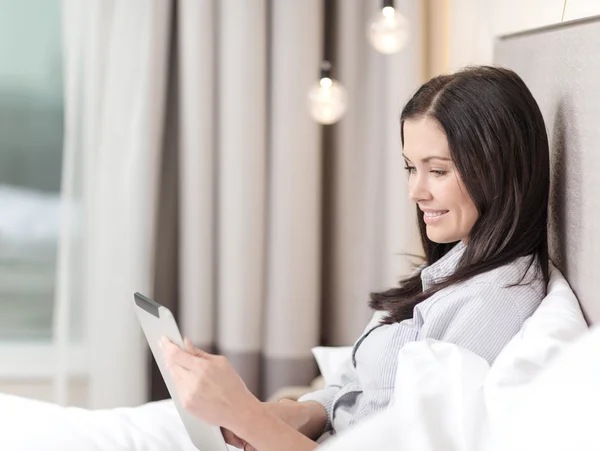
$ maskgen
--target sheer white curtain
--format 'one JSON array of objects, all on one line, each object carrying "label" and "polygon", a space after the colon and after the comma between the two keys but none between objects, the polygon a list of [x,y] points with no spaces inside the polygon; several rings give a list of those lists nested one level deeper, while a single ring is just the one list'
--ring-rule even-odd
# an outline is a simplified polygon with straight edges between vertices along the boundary
[{"label": "sheer white curtain", "polygon": [[[63,22],[65,69],[65,139],[62,198],[65,213],[60,243],[57,297],[54,326],[58,367],[55,387],[58,402],[66,403],[66,395],[70,321],[84,321],[89,374],[89,406],[95,408],[142,403],[146,398],[146,347],[131,307],[132,294],[136,291],[149,292],[151,285],[156,183],[162,130],[170,1],[166,0],[136,0],[124,2],[113,0],[63,0]],[[73,306],[85,304],[85,318],[72,318]]]}]

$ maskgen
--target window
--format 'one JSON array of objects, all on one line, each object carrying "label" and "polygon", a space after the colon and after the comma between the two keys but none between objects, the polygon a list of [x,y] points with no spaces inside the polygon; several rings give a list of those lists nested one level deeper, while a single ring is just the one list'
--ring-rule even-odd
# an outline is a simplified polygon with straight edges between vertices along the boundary
[{"label": "window", "polygon": [[57,248],[59,228],[59,200],[62,159],[63,131],[63,93],[60,20],[61,0],[0,0],[0,340],[3,345],[15,342],[47,342],[51,337],[52,315],[55,285]]}]

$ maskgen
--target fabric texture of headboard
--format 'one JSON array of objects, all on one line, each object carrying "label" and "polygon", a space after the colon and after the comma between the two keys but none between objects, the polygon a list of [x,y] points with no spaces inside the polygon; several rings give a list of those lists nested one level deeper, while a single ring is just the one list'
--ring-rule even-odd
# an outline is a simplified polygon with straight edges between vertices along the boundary
[{"label": "fabric texture of headboard", "polygon": [[501,38],[496,43],[494,57],[496,64],[513,70],[521,76],[532,92],[542,110],[549,136],[551,152],[552,182],[550,208],[550,251],[552,260],[564,274],[578,297],[589,323],[600,322],[600,17]]}]

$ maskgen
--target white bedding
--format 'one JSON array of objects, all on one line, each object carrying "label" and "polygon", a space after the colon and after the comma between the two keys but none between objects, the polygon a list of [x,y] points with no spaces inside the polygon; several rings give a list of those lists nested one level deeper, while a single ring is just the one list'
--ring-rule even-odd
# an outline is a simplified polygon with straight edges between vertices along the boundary
[{"label": "white bedding", "polygon": [[[396,450],[401,451],[513,451],[520,442],[529,446],[518,449],[553,451],[572,449],[557,446],[566,444],[572,431],[561,427],[561,416],[568,419],[572,428],[590,423],[591,410],[596,404],[585,407],[586,393],[592,393],[591,402],[600,401],[600,361],[597,357],[600,346],[600,329],[590,336],[573,293],[557,271],[553,271],[549,294],[538,309],[502,353],[492,368],[480,357],[455,345],[428,340],[407,345],[399,353],[395,400],[388,410],[329,440],[319,448],[328,451]],[[190,451],[194,450],[171,402],[151,403],[137,408],[91,411],[69,408],[8,396],[0,396],[0,449],[10,451],[39,451],[50,450],[73,451]],[[552,440],[537,436],[544,433],[544,422],[539,419],[553,421]],[[593,430],[586,436],[592,439],[587,448],[576,448],[580,451],[600,448],[600,439],[593,440]],[[321,348],[318,353],[321,368],[327,368],[328,353]],[[347,350],[338,350],[329,354],[334,359]],[[556,410],[552,410],[554,398],[560,400]],[[544,446],[536,447],[536,436]],[[580,407],[567,409],[569,402]]]},{"label": "white bedding", "polygon": [[0,395],[0,448],[4,451],[42,451],[46,450],[79,451],[197,451],[190,441],[185,431],[172,402],[168,401],[149,403],[139,407],[92,411],[76,408],[63,408],[52,404],[6,395]]},{"label": "white bedding", "polygon": [[[434,343],[430,357],[419,351],[425,371],[417,380],[400,382],[397,394],[405,396],[404,403],[398,403],[382,413],[369,419],[328,442],[320,448],[324,451],[361,451],[366,450],[395,451],[596,451],[600,449],[597,408],[600,404],[600,359],[597,354],[600,347],[600,328],[595,328],[592,333],[584,335],[560,354],[539,376],[529,383],[526,390],[521,390],[517,408],[511,411],[499,422],[490,422],[487,405],[480,391],[488,383],[475,357],[450,345],[438,344],[442,347],[436,350]],[[462,379],[454,370],[461,366]],[[440,360],[441,354],[446,354],[446,358]]]}]

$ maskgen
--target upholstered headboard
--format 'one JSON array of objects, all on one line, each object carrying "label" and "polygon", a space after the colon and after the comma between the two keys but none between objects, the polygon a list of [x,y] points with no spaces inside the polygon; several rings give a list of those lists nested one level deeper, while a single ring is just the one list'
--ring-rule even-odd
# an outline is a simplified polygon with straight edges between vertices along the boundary
[{"label": "upholstered headboard", "polygon": [[501,38],[495,44],[495,63],[515,70],[526,82],[539,104],[545,119],[551,145],[552,185],[550,208],[550,239],[551,257],[567,278],[579,299],[589,323],[600,322],[600,18],[596,18]]}]

